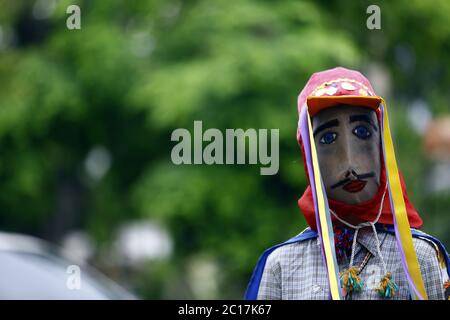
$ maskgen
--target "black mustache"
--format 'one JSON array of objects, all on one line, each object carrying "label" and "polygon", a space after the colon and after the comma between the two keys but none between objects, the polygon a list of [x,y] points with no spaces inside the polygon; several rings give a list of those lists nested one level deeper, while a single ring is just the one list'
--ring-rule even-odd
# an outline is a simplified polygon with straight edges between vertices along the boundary
[{"label": "black mustache", "polygon": [[[344,185],[349,182],[355,179],[346,178],[342,180],[331,186],[332,189],[336,188],[340,186]],[[369,172],[369,173],[358,175],[357,174],[355,175],[358,180],[361,180],[367,178],[373,177],[375,176],[374,172]]]}]

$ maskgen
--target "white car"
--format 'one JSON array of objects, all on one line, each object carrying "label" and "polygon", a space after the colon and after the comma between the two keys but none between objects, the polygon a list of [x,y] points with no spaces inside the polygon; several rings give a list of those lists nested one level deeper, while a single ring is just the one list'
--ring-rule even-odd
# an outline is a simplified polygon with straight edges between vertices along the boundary
[{"label": "white car", "polygon": [[58,248],[42,240],[30,236],[19,234],[0,232],[0,300],[6,300],[27,299],[34,300],[60,299],[64,300],[73,299],[93,300],[116,299],[136,299],[136,297],[91,267],[85,266],[80,266],[73,262],[68,260],[58,253]]}]

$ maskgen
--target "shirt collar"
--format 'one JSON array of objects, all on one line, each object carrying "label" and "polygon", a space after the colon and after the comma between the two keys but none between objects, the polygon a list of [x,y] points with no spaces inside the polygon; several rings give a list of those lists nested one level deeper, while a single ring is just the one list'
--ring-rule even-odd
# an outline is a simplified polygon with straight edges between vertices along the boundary
[{"label": "shirt collar", "polygon": [[[357,242],[359,245],[356,250],[355,254],[356,254],[363,248],[370,252],[373,256],[377,257],[378,256],[377,245],[376,239],[373,231],[371,227],[364,227],[359,230],[357,238]],[[380,240],[380,248],[384,240],[385,239],[387,234],[384,232],[379,232],[377,231],[379,242]]]}]

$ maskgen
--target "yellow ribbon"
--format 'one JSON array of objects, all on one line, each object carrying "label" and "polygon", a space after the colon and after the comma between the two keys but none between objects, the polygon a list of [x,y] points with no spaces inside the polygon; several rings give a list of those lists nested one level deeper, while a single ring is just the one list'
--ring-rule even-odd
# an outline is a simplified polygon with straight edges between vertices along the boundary
[{"label": "yellow ribbon", "polygon": [[338,282],[336,270],[338,270],[337,265],[336,267],[333,251],[335,249],[330,247],[330,236],[328,230],[328,222],[326,214],[325,201],[324,193],[322,187],[322,183],[314,139],[309,112],[307,116],[308,120],[309,135],[311,150],[311,154],[314,176],[314,181],[316,189],[321,232],[326,260],[331,296],[333,300],[341,300],[340,291],[340,287]]},{"label": "yellow ribbon", "polygon": [[415,298],[428,299],[421,273],[415,249],[414,249],[411,231],[406,209],[401,185],[390,130],[387,106],[384,100],[382,98],[382,102],[384,106],[384,125],[383,136],[385,148],[385,158],[391,197],[394,208],[395,216],[403,253],[406,260],[407,268],[415,287],[421,297],[415,297]]}]

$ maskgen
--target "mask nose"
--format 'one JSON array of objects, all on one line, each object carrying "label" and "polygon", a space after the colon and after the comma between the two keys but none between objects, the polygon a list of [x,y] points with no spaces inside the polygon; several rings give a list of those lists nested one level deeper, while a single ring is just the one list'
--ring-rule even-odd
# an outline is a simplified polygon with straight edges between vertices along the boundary
[{"label": "mask nose", "polygon": [[354,147],[354,142],[351,141],[351,136],[346,130],[340,135],[341,141],[341,148],[339,160],[341,167],[342,172],[341,177],[342,180],[347,179],[354,180],[358,179],[357,169],[358,165],[357,159],[361,157],[360,150]]},{"label": "mask nose", "polygon": [[344,174],[344,179],[356,180],[358,179],[356,171],[354,168],[349,168]]}]

